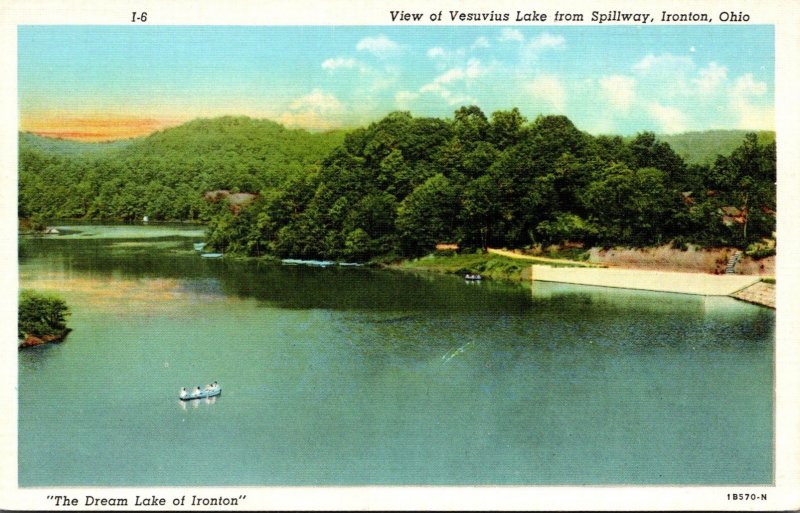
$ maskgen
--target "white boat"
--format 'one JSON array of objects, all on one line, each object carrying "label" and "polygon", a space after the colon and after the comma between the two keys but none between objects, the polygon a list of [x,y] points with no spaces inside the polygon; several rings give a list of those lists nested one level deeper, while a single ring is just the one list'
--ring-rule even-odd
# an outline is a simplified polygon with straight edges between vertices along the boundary
[{"label": "white boat", "polygon": [[470,281],[481,281],[483,277],[479,274],[466,274],[464,277],[465,280]]},{"label": "white boat", "polygon": [[201,257],[206,258],[221,258],[223,257],[223,253],[203,253],[202,252]]},{"label": "white boat", "polygon": [[206,244],[207,243],[201,242],[199,243],[193,243],[194,250],[198,251],[202,251],[204,248]]},{"label": "white boat", "polygon": [[184,386],[179,392],[179,399],[184,401],[213,397],[221,394],[221,386],[215,382],[212,384],[202,388],[198,386],[193,388],[187,389]]},{"label": "white boat", "polygon": [[292,259],[282,259],[282,263],[288,265],[302,265],[322,267],[326,267],[331,266],[336,264],[336,262],[323,260],[314,260]]}]

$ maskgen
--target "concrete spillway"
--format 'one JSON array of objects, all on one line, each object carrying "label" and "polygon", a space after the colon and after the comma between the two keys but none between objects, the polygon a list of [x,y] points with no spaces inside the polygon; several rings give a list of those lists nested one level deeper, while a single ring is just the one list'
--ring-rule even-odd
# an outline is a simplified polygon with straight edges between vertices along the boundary
[{"label": "concrete spillway", "polygon": [[697,273],[672,272],[626,269],[559,267],[553,267],[542,265],[532,265],[531,270],[531,280],[609,287],[715,296],[727,296],[761,281],[758,276],[733,275],[717,275]]}]

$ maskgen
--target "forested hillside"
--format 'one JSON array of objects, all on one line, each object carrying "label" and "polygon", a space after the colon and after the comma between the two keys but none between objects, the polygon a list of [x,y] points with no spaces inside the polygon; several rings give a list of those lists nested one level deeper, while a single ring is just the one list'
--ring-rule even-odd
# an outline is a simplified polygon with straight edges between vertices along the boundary
[{"label": "forested hillside", "polygon": [[668,242],[740,245],[771,235],[775,224],[775,144],[760,145],[755,134],[748,135],[729,156],[718,156],[711,165],[688,164],[667,145],[645,131],[627,142],[620,137],[592,136],[579,130],[565,116],[539,116],[530,123],[516,110],[494,112],[489,118],[475,106],[459,108],[452,119],[418,118],[398,111],[369,126],[348,133],[343,144],[326,158],[319,172],[298,177],[286,187],[273,189],[237,216],[224,211],[209,224],[209,242],[219,249],[254,254],[356,260],[425,254],[440,242],[458,243],[463,247],[522,247],[537,243],[575,241],[587,244],[643,246]]},{"label": "forested hillside", "polygon": [[[218,250],[248,254],[356,260],[422,255],[441,242],[457,243],[462,247],[523,247],[538,243],[581,242],[585,244],[643,246],[670,242],[741,246],[771,235],[775,225],[776,179],[774,135],[701,133],[679,136],[674,143],[695,156],[689,162],[660,137],[646,131],[631,138],[591,135],[579,130],[565,116],[540,116],[530,122],[516,109],[485,115],[477,106],[459,108],[450,119],[416,117],[398,111],[369,126],[349,131],[318,134],[284,128],[272,122],[239,117],[198,120],[141,139],[82,148],[75,143],[52,142],[23,133],[20,138],[19,217],[108,219],[199,220],[208,222],[208,243]],[[235,211],[204,200],[203,193],[214,189],[258,193],[255,201]],[[715,144],[728,149],[708,159]]]},{"label": "forested hillside", "polygon": [[343,141],[343,131],[314,134],[301,130],[288,130],[273,122],[242,117],[224,117],[213,119],[201,119],[136,140],[111,143],[81,143],[51,140],[21,133],[19,145],[19,199],[18,212],[20,217],[109,219],[132,220],[147,215],[154,220],[202,220],[211,215],[213,208],[202,199],[205,191],[221,189],[256,193],[274,187],[317,166],[324,156]]},{"label": "forested hillside", "polygon": [[[676,153],[685,159],[688,164],[712,164],[718,155],[728,155],[741,145],[748,132],[743,130],[710,130],[701,132],[691,132],[669,135],[658,135],[658,139],[669,144]],[[757,138],[760,144],[767,145],[775,142],[775,133],[771,131],[756,132]]]}]

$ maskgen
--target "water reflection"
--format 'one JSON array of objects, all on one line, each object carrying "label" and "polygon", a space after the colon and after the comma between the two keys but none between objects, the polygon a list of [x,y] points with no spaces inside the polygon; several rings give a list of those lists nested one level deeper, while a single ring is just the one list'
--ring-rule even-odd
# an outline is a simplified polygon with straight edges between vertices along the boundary
[{"label": "water reflection", "polygon": [[197,409],[201,407],[201,405],[206,406],[206,405],[210,406],[216,403],[219,396],[214,396],[201,399],[195,399],[186,401],[178,399],[180,409],[185,411],[191,409]]},{"label": "water reflection", "polygon": [[[42,344],[40,345],[23,348],[18,351],[18,361],[22,370],[41,371],[50,358],[59,353],[59,348],[60,344]],[[67,342],[65,340],[62,344]]]},{"label": "water reflection", "polygon": [[[78,294],[94,308],[133,313],[186,309],[190,304],[252,299],[267,307],[339,312],[341,322],[333,322],[328,328],[350,344],[371,355],[386,354],[408,358],[429,358],[428,349],[441,355],[495,331],[509,334],[495,343],[506,348],[540,348],[548,350],[585,345],[600,350],[618,350],[690,347],[699,343],[721,347],[751,346],[759,340],[774,340],[774,312],[730,299],[540,282],[513,284],[495,282],[466,282],[460,276],[439,276],[364,268],[285,266],[272,263],[228,260],[210,261],[199,258],[191,248],[192,239],[183,237],[126,241],[97,239],[20,239],[21,285]],[[154,241],[168,244],[143,248]]]},{"label": "water reflection", "polygon": [[[180,282],[179,290],[201,291],[211,295],[255,299],[268,305],[295,309],[437,311],[506,311],[510,308],[523,311],[529,307],[530,298],[524,288],[513,285],[492,283],[469,288],[461,277],[424,276],[400,272],[362,268],[288,266],[262,262],[200,259],[191,248],[191,240],[179,240],[180,251],[164,248],[147,251],[138,246],[136,251],[114,249],[111,242],[101,239],[78,240],[20,239],[20,261],[23,281],[45,275],[59,275],[68,279],[87,279],[101,281],[111,278],[122,280],[160,279],[168,283]],[[466,289],[473,291],[474,297],[463,296]],[[387,290],[397,291],[387,295]]]}]

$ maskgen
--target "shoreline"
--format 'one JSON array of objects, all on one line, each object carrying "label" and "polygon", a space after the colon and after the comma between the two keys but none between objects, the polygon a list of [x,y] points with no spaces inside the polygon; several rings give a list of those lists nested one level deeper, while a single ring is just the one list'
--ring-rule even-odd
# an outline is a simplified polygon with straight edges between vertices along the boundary
[{"label": "shoreline", "polygon": [[[637,269],[565,260],[514,254],[509,251],[493,250],[483,254],[466,254],[449,256],[431,255],[386,266],[391,269],[460,275],[469,274],[480,274],[487,278],[511,282],[541,281],[603,287],[710,296],[725,296],[770,308],[775,309],[775,285],[764,281],[764,276],[752,274],[718,274],[669,270]],[[553,265],[543,264],[552,261]]]}]

